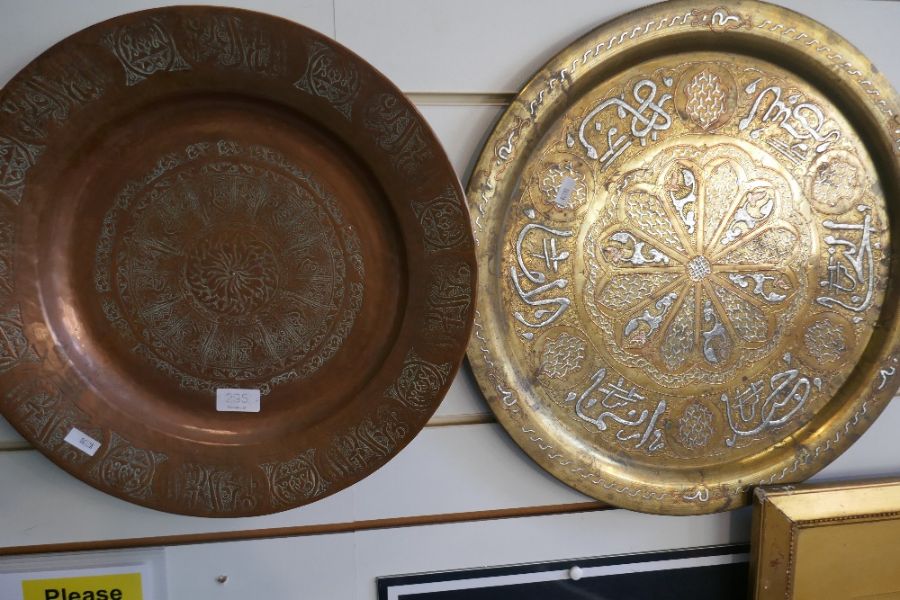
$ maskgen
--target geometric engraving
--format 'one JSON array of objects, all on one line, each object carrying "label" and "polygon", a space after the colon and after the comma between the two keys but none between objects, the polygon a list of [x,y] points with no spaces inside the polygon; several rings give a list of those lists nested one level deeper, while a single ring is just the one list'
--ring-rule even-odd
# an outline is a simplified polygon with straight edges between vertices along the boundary
[{"label": "geometric engraving", "polygon": [[39,357],[25,335],[19,307],[15,306],[9,309],[6,313],[0,314],[0,372],[8,370],[23,362],[39,362]]},{"label": "geometric engraving", "polygon": [[564,332],[557,337],[548,339],[541,357],[541,373],[548,377],[560,379],[565,377],[571,372],[577,371],[581,366],[585,358],[586,342],[580,338]]},{"label": "geometric engraving", "polygon": [[725,102],[726,94],[722,90],[718,77],[714,74],[704,70],[692,79],[687,89],[688,100],[685,109],[690,118],[704,129],[708,129],[725,111]]},{"label": "geometric engraving", "polygon": [[149,18],[144,21],[133,25],[125,26],[104,36],[102,42],[120,61],[126,73],[126,85],[131,86],[137,84],[156,72],[167,71],[189,70],[191,66],[186,63],[177,50],[173,38],[157,18]]},{"label": "geometric engraving", "polygon": [[72,429],[76,428],[94,439],[103,440],[103,432],[92,425],[88,416],[71,401],[49,377],[37,377],[25,381],[8,391],[3,399],[6,406],[6,415],[22,429],[27,438],[44,452],[52,454],[70,463],[77,465],[87,462],[91,457],[81,450],[74,447],[64,440]]},{"label": "geometric engraving", "polygon": [[294,84],[297,88],[324,99],[334,106],[347,120],[351,120],[352,106],[360,87],[359,73],[352,63],[343,58],[327,46],[318,42],[312,42],[310,54],[305,72],[299,80]]},{"label": "geometric engraving", "polygon": [[449,187],[440,195],[430,200],[420,199],[413,200],[412,207],[423,229],[426,249],[430,252],[434,252],[452,248],[464,242],[469,232],[468,221],[461,208],[462,204],[453,189]]},{"label": "geometric engraving", "polygon": [[437,345],[449,345],[466,326],[466,319],[472,299],[472,280],[471,267],[465,262],[446,264],[439,264],[432,267],[432,274],[425,316],[425,330],[430,341]]},{"label": "geometric engraving", "polygon": [[285,70],[286,53],[283,40],[279,43],[272,40],[268,32],[232,15],[214,15],[185,19],[184,26],[188,39],[185,49],[187,54],[198,63],[215,57],[215,65],[226,68],[236,68],[243,71],[273,77],[283,74]]},{"label": "geometric engraving", "polygon": [[328,488],[328,482],[324,480],[315,463],[315,449],[310,449],[287,461],[278,463],[269,463],[260,465],[266,475],[272,496],[273,504],[277,506],[292,506],[321,494]]},{"label": "geometric engraving", "polygon": [[15,291],[14,272],[14,265],[16,246],[16,224],[13,210],[0,202],[0,304],[5,305]]},{"label": "geometric engraving", "polygon": [[41,140],[48,136],[51,125],[63,125],[74,111],[101,97],[109,80],[109,76],[91,60],[77,53],[67,53],[45,58],[28,66],[7,88],[0,112],[10,116],[10,124],[16,128],[14,134],[30,140]]},{"label": "geometric engraving", "polygon": [[0,193],[4,195],[17,205],[22,201],[26,173],[35,163],[42,151],[43,147],[23,143],[13,138],[0,136]]},{"label": "geometric engraving", "polygon": [[385,405],[377,410],[374,418],[367,417],[362,420],[359,425],[350,429],[344,434],[336,436],[327,452],[327,463],[336,476],[342,478],[367,469],[372,465],[391,456],[400,444],[410,433],[410,427],[401,420],[397,412]]},{"label": "geometric engraving", "polygon": [[687,69],[677,84],[675,98],[675,106],[687,125],[692,124],[701,130],[707,132],[716,130],[727,122],[732,116],[735,106],[736,85],[733,78],[721,64],[707,63]]},{"label": "geometric engraving", "polygon": [[198,464],[183,464],[170,477],[168,498],[191,511],[202,510],[206,512],[223,514],[252,512],[258,504],[257,484],[249,474],[237,467],[222,467]]},{"label": "geometric engraving", "polygon": [[712,426],[713,422],[713,415],[709,409],[701,403],[692,403],[685,410],[678,422],[678,429],[677,438],[685,448],[689,449],[702,448],[707,444],[713,432]]},{"label": "geometric engraving", "polygon": [[805,364],[826,372],[833,372],[841,370],[852,358],[854,351],[858,346],[857,328],[853,322],[853,318],[848,319],[840,315],[835,311],[826,310],[809,316],[805,321],[803,327],[799,332],[798,357]]},{"label": "geometric engraving", "polygon": [[846,338],[848,334],[847,328],[829,318],[821,318],[813,323],[806,329],[803,339],[807,352],[822,364],[833,363],[842,357],[849,350]]},{"label": "geometric engraving", "polygon": [[833,150],[820,155],[810,167],[809,184],[809,197],[818,210],[831,214],[840,214],[846,212],[861,198],[866,185],[864,171],[859,161],[853,154],[840,150]]},{"label": "geometric engraving", "polygon": [[[588,198],[589,183],[583,170],[584,166],[581,161],[571,160],[549,165],[539,181],[539,188],[542,193],[544,201],[549,205],[555,208],[568,209],[576,209],[586,205]],[[570,186],[567,193],[566,186]]]},{"label": "geometric engraving", "polygon": [[109,443],[106,448],[100,448],[105,451],[100,461],[91,468],[90,475],[101,483],[136,499],[147,500],[152,494],[152,487],[157,467],[163,462],[167,460],[167,456],[162,453],[135,447],[115,432],[111,432]]},{"label": "geometric engraving", "polygon": [[389,153],[391,162],[394,168],[404,175],[409,176],[416,174],[420,166],[432,156],[425,134],[417,116],[403,105],[400,99],[390,93],[383,93],[375,96],[366,109],[364,123],[367,129],[372,131],[378,146]]},{"label": "geometric engraving", "polygon": [[411,349],[407,355],[400,373],[396,382],[392,384],[386,392],[386,396],[395,400],[412,410],[419,411],[427,410],[446,381],[451,369],[451,363],[434,364],[421,358]]},{"label": "geometric engraving", "polygon": [[277,291],[279,266],[273,250],[264,242],[254,238],[241,231],[231,231],[219,229],[199,240],[186,254],[187,261],[184,275],[185,285],[195,301],[213,314],[237,316],[253,312],[268,302]]}]

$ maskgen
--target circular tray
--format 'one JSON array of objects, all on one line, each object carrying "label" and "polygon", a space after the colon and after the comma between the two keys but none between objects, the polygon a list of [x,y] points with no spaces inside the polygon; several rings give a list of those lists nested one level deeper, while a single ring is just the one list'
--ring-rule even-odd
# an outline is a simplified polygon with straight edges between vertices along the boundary
[{"label": "circular tray", "polygon": [[844,451],[877,416],[898,386],[897,287],[890,277],[897,208],[885,200],[900,191],[900,123],[896,92],[862,55],[833,32],[797,13],[768,4],[672,1],[627,14],[576,41],[541,68],[501,118],[477,162],[468,190],[483,284],[469,354],[477,378],[501,424],[532,458],[561,480],[600,500],[641,511],[684,514],[718,511],[746,504],[753,484],[802,480]]},{"label": "circular tray", "polygon": [[[471,322],[476,270],[468,217],[461,188],[434,134],[402,93],[364,61],[326,37],[288,21],[248,11],[181,6],[130,14],[88,28],[53,46],[12,79],[0,95],[0,367],[1,413],[33,444],[64,469],[103,491],[152,508],[194,515],[237,516],[268,513],[312,502],[358,481],[388,461],[419,431],[443,397],[463,356]],[[262,410],[251,412],[254,400],[229,389],[259,390]]]}]

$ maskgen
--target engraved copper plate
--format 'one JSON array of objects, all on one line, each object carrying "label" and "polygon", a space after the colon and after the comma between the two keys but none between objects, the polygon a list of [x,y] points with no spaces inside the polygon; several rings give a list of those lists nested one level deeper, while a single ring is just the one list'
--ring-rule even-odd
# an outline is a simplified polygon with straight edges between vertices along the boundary
[{"label": "engraved copper plate", "polygon": [[877,416],[897,388],[898,349],[897,288],[890,276],[897,223],[895,202],[900,188],[900,123],[896,92],[862,55],[839,36],[802,15],[764,3],[678,2],[650,6],[596,29],[561,52],[536,74],[501,118],[476,165],[468,190],[482,284],[469,356],[481,386],[502,425],[532,458],[560,479],[593,497],[636,510],[675,514],[718,511],[746,504],[753,484],[805,479],[845,450]]},{"label": "engraved copper plate", "polygon": [[[433,133],[402,93],[364,61],[326,37],[285,20],[240,10],[182,7],[130,14],[93,26],[62,41],[21,71],[0,94],[0,406],[5,417],[31,442],[63,468],[101,490],[152,508],[195,515],[237,516],[267,513],[308,503],[346,487],[383,465],[420,430],[446,392],[465,350],[471,322],[476,271],[470,225],[461,188]],[[259,389],[262,409],[257,413],[216,411],[217,389]],[[100,442],[91,454],[65,440],[74,429],[79,438]]]}]

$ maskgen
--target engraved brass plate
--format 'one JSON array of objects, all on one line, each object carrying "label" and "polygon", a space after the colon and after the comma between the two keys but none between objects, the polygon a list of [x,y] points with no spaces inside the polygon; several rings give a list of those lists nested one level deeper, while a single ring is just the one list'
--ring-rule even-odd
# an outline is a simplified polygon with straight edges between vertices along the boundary
[{"label": "engraved brass plate", "polygon": [[897,217],[889,199],[900,191],[900,111],[895,91],[860,53],[832,32],[802,15],[764,3],[677,2],[651,6],[604,25],[572,44],[539,70],[500,120],[477,162],[468,191],[483,285],[469,356],[478,380],[500,422],[527,453],[555,476],[590,496],[636,510],[675,514],[711,512],[747,504],[753,484],[801,480],[830,462],[867,428],[896,390],[898,361],[897,289],[890,276]]},{"label": "engraved brass plate", "polygon": [[11,80],[0,96],[0,411],[32,443],[62,467],[100,490],[158,509],[204,516],[238,516],[268,513],[309,503],[354,483],[384,464],[420,430],[443,397],[463,356],[471,322],[476,271],[470,225],[460,184],[431,130],[400,91],[357,56],[322,35],[284,20],[240,10],[182,7],[124,15],[77,33],[40,56]]}]

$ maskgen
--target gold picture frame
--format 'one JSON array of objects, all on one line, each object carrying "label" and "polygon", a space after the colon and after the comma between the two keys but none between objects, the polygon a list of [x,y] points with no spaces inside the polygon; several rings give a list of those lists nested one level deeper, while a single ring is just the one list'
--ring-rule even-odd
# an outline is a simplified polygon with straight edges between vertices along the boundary
[{"label": "gold picture frame", "polygon": [[856,599],[877,600],[900,599],[900,479],[858,482],[757,488],[754,496],[750,574],[751,597],[755,600],[782,599]]}]

